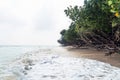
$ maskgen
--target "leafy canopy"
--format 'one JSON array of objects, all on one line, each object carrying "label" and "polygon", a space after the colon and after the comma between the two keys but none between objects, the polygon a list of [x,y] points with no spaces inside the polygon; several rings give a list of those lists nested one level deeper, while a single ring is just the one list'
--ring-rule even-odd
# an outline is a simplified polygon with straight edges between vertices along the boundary
[{"label": "leafy canopy", "polygon": [[86,34],[87,36],[89,32],[91,34],[95,31],[101,31],[107,34],[113,34],[113,27],[119,24],[120,22],[120,0],[84,0],[84,5],[82,7],[77,6],[71,7],[73,6],[67,7],[68,8],[64,11],[66,15],[66,16],[70,18],[72,21],[70,25],[68,30],[66,30],[61,33],[62,35],[62,39],[68,43],[76,43],[76,41],[78,41],[86,37]]}]

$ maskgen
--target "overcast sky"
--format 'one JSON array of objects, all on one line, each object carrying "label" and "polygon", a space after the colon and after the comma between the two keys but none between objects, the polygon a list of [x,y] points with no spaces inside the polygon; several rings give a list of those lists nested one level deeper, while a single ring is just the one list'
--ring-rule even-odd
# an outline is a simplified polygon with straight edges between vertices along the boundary
[{"label": "overcast sky", "polygon": [[64,9],[65,9],[70,5],[74,6],[75,5],[83,5],[83,1],[85,0],[0,0],[0,45],[56,45],[58,44],[57,41],[60,37],[60,36],[59,32],[63,29],[68,28],[69,24],[70,24],[70,20],[66,17],[64,13]]}]

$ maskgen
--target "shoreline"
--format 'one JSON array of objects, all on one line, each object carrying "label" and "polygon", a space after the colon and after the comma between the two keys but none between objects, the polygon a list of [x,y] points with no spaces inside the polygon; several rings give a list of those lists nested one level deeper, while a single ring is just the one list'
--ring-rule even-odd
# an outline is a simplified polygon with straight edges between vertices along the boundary
[{"label": "shoreline", "polygon": [[67,47],[62,47],[64,48],[69,52],[70,56],[80,58],[82,57],[83,58],[91,59],[99,61],[106,63],[107,63],[113,66],[118,67],[120,68],[120,54],[115,53],[115,54],[110,55],[112,56],[105,56],[105,53],[107,52],[103,51],[99,51],[95,49],[91,48],[87,48],[89,49],[85,48],[81,49],[82,48],[77,48],[69,46]]},{"label": "shoreline", "polygon": [[[74,50],[67,47],[57,47],[55,48],[51,48],[41,49],[34,51],[26,53],[18,59],[14,61],[9,65],[8,66],[7,74],[4,74],[0,76],[3,80],[18,80],[16,79],[25,80],[44,80],[53,80],[51,79],[60,80],[64,80],[62,79],[68,80],[72,80],[79,79],[83,80],[87,79],[92,80],[90,79],[99,80],[103,79],[105,80],[112,79],[116,76],[117,77],[113,80],[118,80],[119,78],[120,68],[113,66],[110,65],[106,63],[98,61],[99,60],[93,60],[86,58],[85,58],[81,56],[75,55],[75,52],[77,55],[79,51],[77,48],[78,52],[74,51]],[[80,50],[84,55],[86,50],[88,53],[88,50],[83,49],[85,50]],[[70,49],[71,51],[68,50]]]},{"label": "shoreline", "polygon": [[[116,67],[112,66],[109,64],[95,60],[87,59],[89,58],[79,57],[80,58],[71,55],[72,53],[67,50],[63,48],[62,49],[58,47],[58,48],[43,50],[41,55],[41,51],[34,52],[28,55],[30,59],[27,60],[27,64],[28,65],[24,66],[25,74],[24,72],[25,77],[23,77],[29,80],[29,79],[36,80],[40,79],[40,80],[44,79],[45,80],[53,80],[51,79],[58,80],[68,79],[71,80],[79,79],[84,80],[86,79],[91,80],[91,79],[98,80],[104,79],[105,80],[112,79],[116,80],[120,78],[119,77],[120,69]],[[25,60],[25,65],[26,63],[26,58]],[[62,54],[59,54],[60,53]],[[117,78],[114,78],[115,77]]]}]

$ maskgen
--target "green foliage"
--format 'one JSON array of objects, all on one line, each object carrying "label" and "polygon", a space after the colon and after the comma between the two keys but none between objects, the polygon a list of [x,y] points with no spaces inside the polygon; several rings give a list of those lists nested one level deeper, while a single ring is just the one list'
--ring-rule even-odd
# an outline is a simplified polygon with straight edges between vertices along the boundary
[{"label": "green foliage", "polygon": [[73,6],[67,7],[68,8],[64,11],[66,15],[66,16],[70,18],[72,21],[70,25],[68,30],[64,30],[61,32],[62,38],[63,39],[67,42],[70,43],[76,43],[76,41],[83,39],[83,35],[85,37],[86,35],[85,34],[89,32],[90,33],[92,33],[94,31],[101,31],[105,33],[106,34],[113,34],[113,27],[119,24],[120,22],[120,0],[84,0],[84,5],[79,7],[78,6],[72,7]]},{"label": "green foliage", "polygon": [[76,38],[78,38],[77,32],[75,30],[75,25],[73,24],[71,24],[70,27],[65,33],[63,37],[68,43],[73,44],[76,40]]},{"label": "green foliage", "polygon": [[[120,0],[109,0],[107,1],[109,6],[111,9],[110,11],[113,13],[120,12]],[[120,17],[120,16],[119,15],[119,17]]]},{"label": "green foliage", "polygon": [[62,35],[64,35],[66,31],[64,28],[60,33]]}]

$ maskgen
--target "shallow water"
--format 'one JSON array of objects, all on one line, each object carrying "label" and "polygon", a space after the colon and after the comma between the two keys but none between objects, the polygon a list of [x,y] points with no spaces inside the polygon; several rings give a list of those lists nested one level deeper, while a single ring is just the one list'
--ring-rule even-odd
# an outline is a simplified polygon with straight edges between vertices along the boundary
[{"label": "shallow water", "polygon": [[41,47],[38,46],[0,46],[0,64],[7,63],[12,60],[13,60],[26,52],[38,49]]},{"label": "shallow water", "polygon": [[[22,67],[20,66],[17,68],[13,70],[11,70],[9,65],[13,62],[17,61],[19,59],[27,53],[30,53],[40,50],[42,51],[47,48],[54,47],[52,46],[0,46],[0,80],[20,80],[15,78],[17,77],[14,75],[13,76],[13,71],[20,73],[19,72],[19,67]],[[17,66],[19,65],[14,65]]]}]

